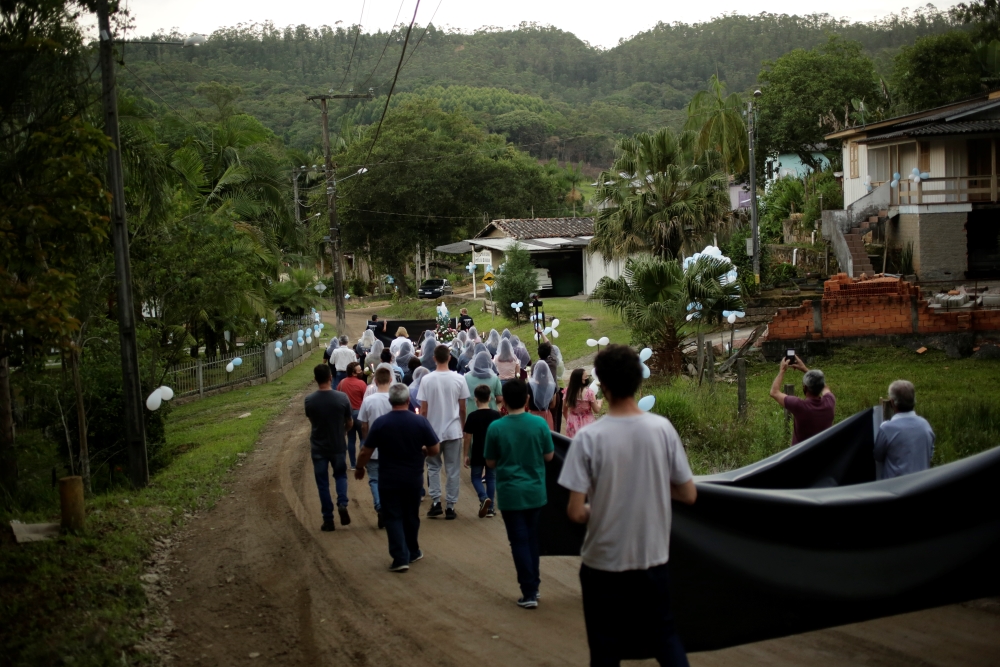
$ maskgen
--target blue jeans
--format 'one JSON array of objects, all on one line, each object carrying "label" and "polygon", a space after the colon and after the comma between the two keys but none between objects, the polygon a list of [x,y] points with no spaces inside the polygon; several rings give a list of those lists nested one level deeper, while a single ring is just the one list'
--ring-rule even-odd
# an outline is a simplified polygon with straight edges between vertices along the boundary
[{"label": "blue jeans", "polygon": [[[473,465],[471,468],[471,480],[479,498],[480,504],[487,496],[490,500],[495,502],[495,469],[484,466],[479,466]],[[485,467],[485,488],[483,482],[483,473]]]},{"label": "blue jeans", "polygon": [[350,462],[350,465],[353,469],[356,465],[356,442],[359,446],[361,442],[361,425],[358,419],[358,410],[352,410],[353,427],[347,433],[347,450]]},{"label": "blue jeans", "polygon": [[540,581],[538,528],[543,507],[523,510],[502,510],[502,515],[510,544],[519,583],[523,597],[527,599],[533,598],[537,594]]},{"label": "blue jeans", "polygon": [[335,374],[332,385],[332,389],[336,390],[340,382],[347,377],[346,371],[336,371]]},{"label": "blue jeans", "polygon": [[622,659],[633,660],[654,657],[662,666],[688,667],[689,663],[677,632],[670,601],[670,577],[667,563],[647,570],[633,570],[618,572],[603,571],[581,565],[580,575],[585,621],[591,657],[590,667],[618,667]]},{"label": "blue jeans", "polygon": [[418,536],[419,526],[420,492],[417,486],[408,487],[395,484],[381,487],[382,511],[388,541],[389,551],[394,563],[408,563],[419,553]]},{"label": "blue jeans", "polygon": [[377,512],[381,511],[381,504],[379,488],[379,461],[376,459],[368,461],[366,468],[369,480],[369,484],[374,502],[374,508]]},{"label": "blue jeans", "polygon": [[324,521],[332,521],[334,507],[331,499],[328,469],[332,466],[336,489],[338,506],[345,507],[349,504],[347,493],[348,488],[347,469],[344,454],[336,455],[330,459],[313,454],[314,472],[321,504]]}]

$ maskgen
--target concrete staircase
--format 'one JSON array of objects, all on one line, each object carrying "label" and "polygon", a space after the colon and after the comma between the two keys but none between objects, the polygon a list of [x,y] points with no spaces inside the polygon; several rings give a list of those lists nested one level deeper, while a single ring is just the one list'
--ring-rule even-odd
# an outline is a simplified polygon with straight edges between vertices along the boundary
[{"label": "concrete staircase", "polygon": [[863,237],[868,233],[870,224],[887,220],[888,211],[879,211],[878,216],[873,216],[851,228],[844,236],[852,261],[853,273],[852,277],[858,278],[864,273],[871,278],[877,271],[881,271],[881,266],[877,269],[872,265],[871,260],[866,251]]}]

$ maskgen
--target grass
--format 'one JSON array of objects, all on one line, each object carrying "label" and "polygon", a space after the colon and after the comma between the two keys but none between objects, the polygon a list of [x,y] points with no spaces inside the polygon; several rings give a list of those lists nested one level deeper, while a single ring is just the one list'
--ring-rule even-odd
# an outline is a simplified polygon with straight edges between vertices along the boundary
[{"label": "grass", "polygon": [[[168,535],[185,520],[185,513],[211,508],[224,492],[224,485],[240,453],[252,450],[268,422],[285,409],[290,398],[310,381],[312,364],[308,360],[273,382],[229,392],[169,409],[165,449],[172,462],[151,480],[149,487],[140,491],[120,489],[88,499],[87,531],[79,535],[64,535],[54,541],[16,545],[5,531],[0,547],[0,625],[4,630],[0,646],[0,665],[67,665],[150,664],[154,659],[134,648],[152,620],[145,616],[147,601],[139,580],[155,539]],[[53,445],[31,434],[19,444],[41,453],[20,459],[25,469],[18,494],[19,509],[0,511],[4,526],[13,518],[26,522],[59,520],[58,495],[47,480],[54,460]]]},{"label": "grass", "polygon": [[[890,382],[900,378],[912,381],[917,389],[917,412],[929,420],[937,435],[934,465],[941,465],[985,450],[1000,444],[1000,391],[994,379],[1000,374],[1000,361],[947,358],[943,352],[930,350],[921,356],[901,348],[846,348],[837,350],[832,357],[813,360],[809,367],[822,369],[837,400],[836,420],[840,421],[879,402],[885,396]],[[655,411],[671,419],[685,443],[693,470],[698,474],[709,474],[744,466],[779,451],[790,444],[791,436],[785,429],[783,411],[768,393],[777,370],[776,364],[756,363],[748,366],[747,388],[749,411],[746,422],[737,420],[737,390],[735,382],[698,387],[690,378],[677,378],[670,385],[654,380],[643,392],[656,395]],[[786,383],[797,385],[796,393],[801,396],[801,374],[790,370],[786,375]]]},{"label": "grass", "polygon": [[[629,343],[629,332],[617,317],[604,309],[599,303],[569,298],[548,298],[543,300],[546,319],[559,318],[558,338],[549,338],[559,347],[564,359],[567,363],[593,353],[597,349],[586,346],[586,339],[607,336],[613,343]],[[500,316],[494,318],[483,312],[478,312],[482,305],[482,300],[471,301],[448,304],[452,315],[456,315],[462,307],[468,307],[483,338],[487,336],[492,327],[500,331],[507,327],[531,348],[530,344],[533,328],[527,320],[527,308],[522,312],[519,325]],[[437,302],[430,300],[407,300],[386,308],[380,312],[380,316],[389,319],[435,319]]]}]

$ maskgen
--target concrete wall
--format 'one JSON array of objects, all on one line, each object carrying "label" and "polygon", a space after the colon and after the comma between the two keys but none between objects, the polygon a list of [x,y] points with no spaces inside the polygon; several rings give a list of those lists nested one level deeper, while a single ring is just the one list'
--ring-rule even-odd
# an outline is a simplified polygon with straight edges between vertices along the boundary
[{"label": "concrete wall", "polygon": [[[968,249],[965,225],[967,217],[967,213],[926,213],[915,217],[919,217],[919,245],[915,244],[914,261],[916,271],[921,280],[929,281],[957,279],[962,279],[968,268]],[[919,269],[916,265],[919,257]]]},{"label": "concrete wall", "polygon": [[606,264],[602,254],[598,252],[589,255],[584,249],[583,256],[583,266],[584,294],[591,295],[600,279],[605,276],[615,279],[620,277],[625,265],[626,260],[609,260]]},{"label": "concrete wall", "polygon": [[909,243],[913,243],[913,261],[914,271],[917,275],[921,275],[920,252],[920,216],[913,214],[901,214],[894,220],[888,222],[889,227],[888,236],[891,247],[902,249],[906,248]]}]

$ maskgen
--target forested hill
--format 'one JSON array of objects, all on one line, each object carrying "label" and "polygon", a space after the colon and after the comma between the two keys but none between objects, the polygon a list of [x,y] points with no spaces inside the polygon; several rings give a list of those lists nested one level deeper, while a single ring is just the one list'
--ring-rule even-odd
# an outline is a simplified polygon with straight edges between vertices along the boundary
[{"label": "forested hill", "polygon": [[[557,28],[523,24],[516,30],[485,29],[471,33],[437,30],[433,25],[414,28],[393,101],[406,99],[408,93],[437,97],[445,109],[463,107],[481,126],[504,133],[539,157],[603,162],[608,159],[614,135],[665,125],[679,125],[686,102],[716,73],[732,90],[743,91],[753,86],[763,63],[796,48],[811,48],[826,42],[831,34],[859,42],[884,74],[895,52],[925,35],[941,33],[955,26],[946,14],[928,5],[925,10],[869,23],[851,23],[823,15],[796,16],[765,14],[753,16],[725,15],[700,24],[660,24],[608,50],[596,48]],[[278,27],[268,24],[217,30],[203,47],[183,49],[165,46],[128,45],[121,83],[169,105],[194,122],[212,112],[212,95],[196,94],[199,85],[214,81],[240,90],[235,106],[258,117],[291,147],[312,151],[319,143],[318,115],[305,96],[319,93],[375,90],[376,100],[335,103],[332,123],[336,129],[344,119],[362,125],[378,118],[399,59],[406,24],[387,32],[357,34],[353,27]],[[171,35],[157,35],[151,39],[174,39]]]}]

